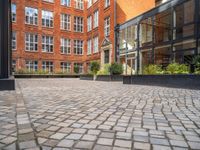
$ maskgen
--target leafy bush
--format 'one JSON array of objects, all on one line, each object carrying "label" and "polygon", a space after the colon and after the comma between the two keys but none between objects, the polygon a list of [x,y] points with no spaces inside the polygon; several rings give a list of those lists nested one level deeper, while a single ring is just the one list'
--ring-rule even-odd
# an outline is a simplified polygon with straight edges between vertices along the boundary
[{"label": "leafy bush", "polygon": [[104,64],[104,66],[99,70],[101,71],[98,71],[97,75],[110,75],[110,69],[111,65],[109,64]]},{"label": "leafy bush", "polygon": [[76,64],[74,67],[74,73],[78,74],[79,72],[79,68]]},{"label": "leafy bush", "polygon": [[91,62],[91,71],[93,75],[96,75],[99,70],[100,70],[100,66],[99,62],[95,61],[93,62]]},{"label": "leafy bush", "polygon": [[148,75],[161,74],[163,74],[163,71],[160,66],[152,64],[145,66],[143,72],[143,74]]},{"label": "leafy bush", "polygon": [[170,64],[167,66],[166,73],[171,74],[189,74],[189,67],[188,66],[184,64],[173,63],[171,64]]},{"label": "leafy bush", "polygon": [[200,55],[199,55],[195,57],[193,61],[193,65],[194,63],[196,70],[195,68],[195,73],[198,74],[200,74]]},{"label": "leafy bush", "polygon": [[123,73],[123,68],[122,64],[114,63],[113,63],[110,68],[110,72],[115,75],[119,75]]}]

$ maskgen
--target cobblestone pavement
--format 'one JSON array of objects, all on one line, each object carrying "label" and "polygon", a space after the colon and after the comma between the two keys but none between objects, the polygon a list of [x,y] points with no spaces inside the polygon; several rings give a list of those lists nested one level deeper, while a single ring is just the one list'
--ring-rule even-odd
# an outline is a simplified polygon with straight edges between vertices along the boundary
[{"label": "cobblestone pavement", "polygon": [[57,150],[79,149],[108,150],[149,149],[162,150],[175,149],[173,150],[186,149],[200,149],[200,91],[168,88],[145,86],[123,85],[119,82],[113,83],[104,82],[82,81],[75,79],[17,79],[17,90],[14,92],[0,92],[0,149],[26,149],[35,150],[39,149],[50,150],[50,149]]}]

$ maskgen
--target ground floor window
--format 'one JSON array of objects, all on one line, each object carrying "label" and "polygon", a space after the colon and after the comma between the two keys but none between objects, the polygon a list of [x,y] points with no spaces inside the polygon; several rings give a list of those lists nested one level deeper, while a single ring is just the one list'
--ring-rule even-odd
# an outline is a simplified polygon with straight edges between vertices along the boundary
[{"label": "ground floor window", "polygon": [[38,62],[36,61],[31,60],[27,60],[26,63],[26,68],[29,72],[33,71],[37,71],[38,69]]},{"label": "ground floor window", "polygon": [[83,64],[81,63],[74,63],[74,71],[75,73],[79,73],[79,74],[83,73]]},{"label": "ground floor window", "polygon": [[70,73],[71,71],[71,63],[67,62],[61,62],[60,67],[61,65],[61,69],[63,73]]},{"label": "ground floor window", "polygon": [[140,59],[141,71],[143,72],[144,67],[148,65],[153,63],[153,60],[152,55],[153,57],[152,53],[152,49],[148,49],[146,50],[142,50],[140,53]]},{"label": "ground floor window", "polygon": [[16,70],[16,60],[12,60],[12,72],[15,72]]},{"label": "ground floor window", "polygon": [[42,67],[43,71],[50,73],[54,72],[53,71],[54,65],[52,61],[43,61],[42,63]]}]

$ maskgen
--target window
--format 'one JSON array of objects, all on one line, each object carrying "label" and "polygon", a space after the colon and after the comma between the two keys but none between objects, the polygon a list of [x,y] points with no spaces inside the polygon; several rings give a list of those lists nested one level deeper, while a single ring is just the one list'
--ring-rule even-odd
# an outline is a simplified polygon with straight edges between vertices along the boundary
[{"label": "window", "polygon": [[94,12],[94,28],[98,27],[99,23],[99,11],[98,10]]},{"label": "window", "polygon": [[12,34],[12,50],[16,50],[17,45],[17,41],[16,32],[13,31]]},{"label": "window", "polygon": [[70,54],[71,52],[71,43],[70,39],[61,38],[61,45],[60,49],[62,54]]},{"label": "window", "polygon": [[61,5],[69,7],[70,5],[71,7],[71,0],[61,0]]},{"label": "window", "polygon": [[53,71],[54,65],[52,61],[43,61],[42,63],[42,67],[43,71],[50,73],[54,72]]},{"label": "window", "polygon": [[53,27],[53,12],[49,11],[46,11],[42,10],[42,26],[45,27]]},{"label": "window", "polygon": [[110,63],[110,54],[109,50],[105,50],[104,53],[104,64]]},{"label": "window", "polygon": [[75,15],[74,20],[74,31],[77,32],[83,32],[83,18],[81,17],[76,17]]},{"label": "window", "polygon": [[53,37],[51,36],[42,36],[42,52],[53,52]]},{"label": "window", "polygon": [[78,73],[80,73],[78,74],[83,73],[83,64],[81,63],[74,63],[74,68],[77,67],[78,69]]},{"label": "window", "polygon": [[16,22],[16,4],[12,4],[11,6],[12,16],[12,22]]},{"label": "window", "polygon": [[92,40],[91,39],[87,41],[87,54],[90,55],[92,50]]},{"label": "window", "polygon": [[75,0],[75,7],[76,9],[80,9],[83,10],[83,0]]},{"label": "window", "polygon": [[54,3],[54,0],[42,0],[46,2]]},{"label": "window", "polygon": [[104,32],[105,36],[109,36],[110,34],[110,17],[107,17],[104,21]]},{"label": "window", "polygon": [[38,10],[33,8],[27,7],[25,7],[25,22],[26,24],[37,25],[38,23]]},{"label": "window", "polygon": [[37,51],[38,49],[38,35],[29,33],[26,33],[25,36],[26,37],[25,40],[25,46],[26,46],[25,50],[28,51]]},{"label": "window", "polygon": [[71,19],[70,15],[66,14],[61,14],[61,29],[64,30],[71,30]]},{"label": "window", "polygon": [[88,0],[88,8],[92,6],[92,0]]},{"label": "window", "polygon": [[38,62],[37,61],[27,60],[26,63],[26,68],[29,72],[33,71],[37,71],[38,69]]},{"label": "window", "polygon": [[93,39],[94,47],[94,53],[97,53],[99,50],[99,40],[98,36]]},{"label": "window", "polygon": [[74,40],[74,54],[78,55],[82,55],[83,53],[83,41],[81,40]]},{"label": "window", "polygon": [[92,30],[92,16],[89,16],[87,19],[87,28],[88,32]]},{"label": "window", "polygon": [[16,70],[16,60],[12,60],[12,72],[15,72]]},{"label": "window", "polygon": [[110,6],[110,0],[105,0],[105,8],[109,6]]},{"label": "window", "polygon": [[71,71],[71,64],[67,62],[61,62],[60,65],[62,72],[64,73],[67,72],[65,73],[70,73]]}]

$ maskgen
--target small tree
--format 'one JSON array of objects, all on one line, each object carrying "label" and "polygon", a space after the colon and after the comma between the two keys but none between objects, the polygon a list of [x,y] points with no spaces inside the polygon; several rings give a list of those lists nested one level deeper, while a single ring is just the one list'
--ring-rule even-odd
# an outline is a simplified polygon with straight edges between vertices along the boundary
[{"label": "small tree", "polygon": [[74,67],[74,73],[78,74],[79,72],[79,68],[76,64]]},{"label": "small tree", "polygon": [[112,64],[111,65],[110,70],[111,74],[115,75],[119,75],[123,73],[123,68],[122,64],[114,63]]},{"label": "small tree", "polygon": [[100,70],[100,66],[99,62],[95,61],[93,62],[91,62],[91,71],[94,77],[94,80],[96,80],[96,76],[98,71]]}]

